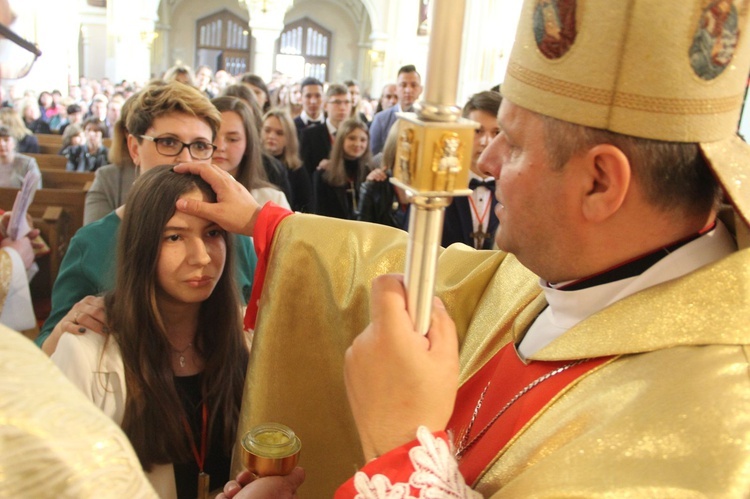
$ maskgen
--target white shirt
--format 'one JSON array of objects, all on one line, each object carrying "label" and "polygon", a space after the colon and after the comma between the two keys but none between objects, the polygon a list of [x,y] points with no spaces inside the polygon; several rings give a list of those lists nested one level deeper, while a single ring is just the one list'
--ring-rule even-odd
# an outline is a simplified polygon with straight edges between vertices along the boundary
[{"label": "white shirt", "polygon": [[[473,232],[479,228],[483,232],[487,233],[490,216],[492,191],[488,188],[484,186],[479,186],[473,190],[468,200],[469,202],[472,220],[472,224]],[[483,178],[470,171],[469,176],[470,179],[476,179],[481,181],[488,180],[492,178]],[[479,240],[474,240],[474,245],[476,249],[482,249],[477,244]],[[480,228],[480,218],[483,217]]]},{"label": "white shirt", "polygon": [[303,110],[300,115],[300,118],[306,126],[310,124],[310,122],[316,123],[319,124],[323,123],[323,120],[324,116],[321,112],[317,119],[314,119],[311,117]]},{"label": "white shirt", "polygon": [[[622,299],[645,289],[688,274],[703,266],[719,260],[736,250],[735,243],[725,226],[718,220],[716,227],[711,231],[677,249],[660,260],[640,275],[579,290],[566,291],[558,289],[541,280],[539,284],[542,288],[548,305],[531,326],[519,346],[518,351],[523,358],[528,358],[576,325],[593,314]],[[567,283],[560,283],[555,286],[560,287]]]}]

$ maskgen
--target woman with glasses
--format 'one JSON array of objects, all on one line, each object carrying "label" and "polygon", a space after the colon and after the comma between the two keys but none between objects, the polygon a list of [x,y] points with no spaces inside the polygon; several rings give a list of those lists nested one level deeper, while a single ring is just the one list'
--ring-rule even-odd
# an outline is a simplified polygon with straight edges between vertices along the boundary
[{"label": "woman with glasses", "polygon": [[[142,173],[159,165],[192,162],[209,164],[215,149],[213,142],[220,127],[221,115],[202,92],[193,87],[176,82],[151,84],[134,98],[126,123],[128,150],[134,164]],[[53,352],[63,332],[84,332],[88,329],[103,331],[107,323],[101,298],[95,296],[111,289],[114,282],[114,261],[119,229],[124,210],[122,206],[103,218],[80,229],[73,238],[62,262],[52,293],[52,310],[36,341],[49,355]],[[244,304],[249,299],[256,259],[251,240],[245,237],[235,238],[237,260],[236,282]]]},{"label": "woman with glasses", "polygon": [[[131,104],[137,99],[134,94],[122,105],[120,117],[113,128],[112,141],[108,156],[109,163],[96,170],[95,178],[91,187],[86,194],[84,210],[84,225],[87,225],[104,217],[123,204],[137,175],[137,169],[128,151],[128,132],[126,126]],[[72,128],[78,125],[71,125]]]}]

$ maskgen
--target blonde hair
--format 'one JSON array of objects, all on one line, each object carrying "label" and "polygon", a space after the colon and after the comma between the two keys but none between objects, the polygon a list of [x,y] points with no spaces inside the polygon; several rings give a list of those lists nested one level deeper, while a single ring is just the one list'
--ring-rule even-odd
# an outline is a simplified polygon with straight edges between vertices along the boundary
[{"label": "blonde hair", "polygon": [[8,128],[11,135],[16,141],[20,141],[27,135],[31,135],[32,131],[28,129],[19,112],[12,108],[3,107],[5,108],[0,108],[0,122]]},{"label": "blonde hair", "polygon": [[276,117],[279,121],[283,130],[284,135],[286,142],[282,157],[282,161],[289,170],[295,170],[302,166],[302,162],[299,156],[299,144],[295,125],[288,111],[279,107],[270,109],[263,117],[263,124],[269,117]]}]

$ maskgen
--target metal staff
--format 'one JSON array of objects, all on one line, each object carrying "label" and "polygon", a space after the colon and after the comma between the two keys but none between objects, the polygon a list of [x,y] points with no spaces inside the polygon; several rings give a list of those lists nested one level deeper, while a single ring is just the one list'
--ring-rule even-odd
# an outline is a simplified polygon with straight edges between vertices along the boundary
[{"label": "metal staff", "polygon": [[405,191],[411,205],[405,274],[408,311],[417,331],[425,335],[429,329],[432,299],[437,268],[437,255],[441,240],[445,209],[454,197],[470,195],[472,190],[467,189],[472,153],[474,131],[478,126],[475,122],[462,119],[460,108],[455,104],[459,69],[465,0],[434,0],[424,99],[415,105],[416,113],[399,113],[397,157],[391,182]]}]

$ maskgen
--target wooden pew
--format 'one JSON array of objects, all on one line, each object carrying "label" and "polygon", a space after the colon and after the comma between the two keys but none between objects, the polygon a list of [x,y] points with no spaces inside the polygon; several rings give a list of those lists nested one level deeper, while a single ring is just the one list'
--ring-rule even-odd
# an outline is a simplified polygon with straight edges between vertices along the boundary
[{"label": "wooden pew", "polygon": [[95,176],[95,172],[73,172],[56,169],[48,169],[40,168],[42,176],[42,183],[44,188],[63,189],[72,189],[81,190],[88,192],[94,180]]},{"label": "wooden pew", "polygon": [[[29,215],[33,218],[35,227],[40,229],[42,236],[50,247],[50,254],[36,259],[41,271],[32,279],[30,286],[36,314],[38,320],[43,320],[49,312],[51,291],[70,240],[78,229],[83,225],[83,214],[86,191],[81,188],[73,189],[65,189],[43,188],[36,191],[34,199],[28,210]],[[9,188],[0,188],[0,208],[11,210],[19,189]],[[58,173],[68,173],[72,175],[81,175],[73,172],[54,172]]]},{"label": "wooden pew", "polygon": [[62,135],[54,134],[34,134],[37,140],[40,145],[56,145],[61,147],[62,143]]},{"label": "wooden pew", "polygon": [[61,261],[67,249],[70,239],[73,235],[70,231],[70,216],[61,206],[47,206],[41,216],[33,217],[35,227],[39,229],[42,237],[50,248],[50,252],[46,255],[38,257],[36,261],[39,267],[39,273],[31,280],[30,289],[35,307],[35,311],[38,320],[45,320],[49,313],[51,305],[49,301],[52,289],[60,268]]},{"label": "wooden pew", "polygon": [[61,145],[47,144],[40,144],[40,153],[42,154],[55,155],[59,155],[59,153],[61,149]]},{"label": "wooden pew", "polygon": [[[35,134],[42,153],[53,154],[58,154],[62,148],[62,135],[52,134]],[[112,144],[112,138],[102,138],[102,144],[109,149]]]},{"label": "wooden pew", "polygon": [[67,158],[58,154],[40,153],[42,154],[28,153],[26,155],[34,158],[39,166],[40,169],[47,169],[66,170]]},{"label": "wooden pew", "polygon": [[53,134],[35,134],[40,147],[40,152],[44,154],[53,154],[58,155],[62,147],[62,136]]},{"label": "wooden pew", "polygon": [[[71,237],[83,224],[83,212],[84,208],[86,191],[82,189],[65,189],[43,188],[37,190],[33,202],[29,208],[29,214],[33,217],[42,217],[49,206],[56,206],[61,208],[67,212],[70,218],[70,223],[69,232]],[[10,188],[0,188],[0,208],[7,210],[11,210],[17,193],[20,189]]]}]

